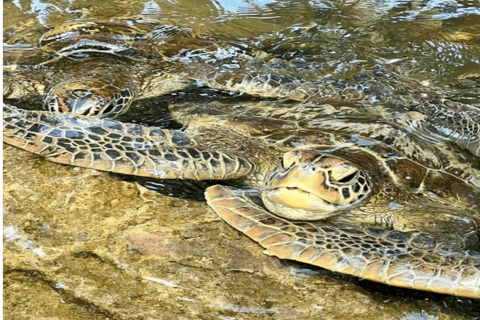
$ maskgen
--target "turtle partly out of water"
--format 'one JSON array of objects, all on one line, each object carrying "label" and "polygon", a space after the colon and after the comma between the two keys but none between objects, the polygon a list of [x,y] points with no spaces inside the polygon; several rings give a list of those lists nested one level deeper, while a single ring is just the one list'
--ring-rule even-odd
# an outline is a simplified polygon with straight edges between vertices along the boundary
[{"label": "turtle partly out of water", "polygon": [[[48,57],[42,65],[8,65],[4,97],[19,104],[30,99],[43,98],[46,111],[26,111],[9,104],[4,104],[4,142],[42,156],[53,162],[159,179],[222,180],[240,180],[244,187],[216,185],[206,190],[207,203],[228,223],[262,245],[269,254],[392,285],[480,299],[480,249],[478,210],[480,206],[479,133],[479,111],[474,107],[437,98],[429,92],[419,93],[409,112],[393,112],[389,107],[369,104],[364,98],[367,94],[358,91],[362,84],[348,86],[318,78],[318,73],[308,64],[297,60],[289,62],[271,59],[264,63],[232,49],[208,51],[187,48],[167,57],[160,50],[152,51],[158,38],[147,35],[115,38],[114,25],[104,30],[93,23],[87,28],[73,24],[51,37],[57,46],[52,57],[40,47],[41,57]],[[111,119],[126,110],[132,100],[184,89],[193,81],[200,81],[214,88],[301,102],[267,101],[230,106],[212,103],[193,106],[172,106],[172,113],[187,127],[182,131],[126,123]],[[70,33],[74,36],[63,46],[54,41]],[[132,50],[124,55],[115,49],[121,45]],[[164,42],[175,42],[178,31]],[[193,38],[192,44],[210,42]],[[290,74],[300,74],[303,78],[299,80]]]}]

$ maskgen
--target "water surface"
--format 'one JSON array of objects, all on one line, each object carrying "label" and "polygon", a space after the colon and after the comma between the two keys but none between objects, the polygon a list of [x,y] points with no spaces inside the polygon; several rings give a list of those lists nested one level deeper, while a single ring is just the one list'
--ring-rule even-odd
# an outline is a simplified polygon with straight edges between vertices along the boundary
[{"label": "water surface", "polygon": [[[54,316],[64,319],[152,319],[178,317],[189,319],[335,319],[352,318],[399,319],[414,312],[414,319],[480,319],[480,306],[478,301],[394,288],[266,257],[258,246],[220,221],[201,200],[204,184],[142,182],[165,195],[151,193],[119,176],[80,170],[48,163],[37,157],[7,147],[4,156],[4,189],[7,236],[5,255],[4,313],[12,319]],[[79,19],[111,21],[163,23],[190,28],[198,34],[228,41],[252,53],[264,52],[270,56],[288,60],[300,58],[316,64],[326,78],[335,81],[354,81],[379,71],[397,76],[401,84],[413,79],[454,100],[480,108],[480,4],[476,1],[401,1],[233,0],[67,1],[14,0],[4,2],[4,44],[35,47],[41,34],[64,22]],[[232,104],[243,101],[246,97],[200,88],[180,98],[171,96],[148,102],[126,116],[132,121],[178,128],[183,127],[166,114],[166,106],[173,101],[182,104],[207,103],[213,99]],[[391,111],[402,111],[404,106],[398,102],[408,98],[408,92],[386,82],[377,84],[382,89],[371,97],[372,106],[379,101],[392,103]],[[465,155],[465,161],[478,168],[478,161]],[[28,293],[24,299],[19,291]]]}]

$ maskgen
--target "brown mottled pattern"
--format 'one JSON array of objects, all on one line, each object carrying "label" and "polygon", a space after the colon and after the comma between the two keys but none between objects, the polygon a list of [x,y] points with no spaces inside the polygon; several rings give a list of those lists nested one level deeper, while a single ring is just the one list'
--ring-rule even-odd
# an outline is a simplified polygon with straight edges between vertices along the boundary
[{"label": "brown mottled pattern", "polygon": [[[4,67],[3,74],[3,99],[25,99],[38,96],[42,96],[46,93],[46,89],[50,86],[53,81],[54,77],[58,78],[53,72],[53,71],[45,67],[40,67],[36,68],[29,66],[10,66],[8,67]],[[56,81],[62,80],[60,79]]]},{"label": "brown mottled pattern", "polygon": [[126,124],[117,121],[38,111],[24,111],[8,105],[4,105],[3,137],[4,142],[42,156],[54,162],[113,172],[165,179],[192,179],[196,180],[217,179],[231,179],[244,177],[255,169],[255,164],[236,155],[218,150],[204,150],[200,144],[180,130],[169,130],[132,124]]},{"label": "brown mottled pattern", "polygon": [[229,91],[246,93],[254,96],[269,97],[302,101],[354,101],[364,99],[365,95],[353,85],[346,88],[340,88],[323,79],[321,72],[315,66],[300,59],[289,61],[278,59],[271,59],[268,63],[239,53],[220,49],[214,53],[199,51],[198,55],[189,53],[188,57],[178,57],[170,61],[184,64],[185,68],[181,70],[181,75],[198,80],[210,87]]},{"label": "brown mottled pattern", "polygon": [[291,259],[366,279],[396,286],[480,299],[480,252],[464,251],[454,244],[437,240],[427,235],[416,232],[403,232],[320,221],[310,222],[291,222],[272,214],[253,202],[249,192],[217,185],[207,189],[206,196],[208,204],[231,226],[247,235],[266,249],[266,253],[284,259]]},{"label": "brown mottled pattern", "polygon": [[433,100],[430,102],[424,102],[417,107],[420,111],[428,116],[431,126],[439,133],[448,139],[462,147],[467,149],[475,155],[480,157],[480,109],[476,108],[472,106],[444,99],[439,100]]}]

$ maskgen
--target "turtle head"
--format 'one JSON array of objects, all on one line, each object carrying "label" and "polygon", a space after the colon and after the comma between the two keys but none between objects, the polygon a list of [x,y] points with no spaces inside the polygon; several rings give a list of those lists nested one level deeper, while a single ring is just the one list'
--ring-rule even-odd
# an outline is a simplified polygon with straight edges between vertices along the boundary
[{"label": "turtle head", "polygon": [[273,170],[265,179],[262,197],[265,205],[270,211],[286,218],[297,220],[314,220],[325,219],[353,206],[367,198],[371,191],[371,187],[366,174],[351,162],[335,156],[309,151],[290,151],[283,156],[282,163]]},{"label": "turtle head", "polygon": [[65,112],[107,118],[114,118],[123,113],[127,110],[134,96],[133,91],[129,89],[123,90],[100,78],[90,78],[86,79],[72,79],[62,82],[51,88],[44,100],[44,106],[46,110],[54,112]]}]

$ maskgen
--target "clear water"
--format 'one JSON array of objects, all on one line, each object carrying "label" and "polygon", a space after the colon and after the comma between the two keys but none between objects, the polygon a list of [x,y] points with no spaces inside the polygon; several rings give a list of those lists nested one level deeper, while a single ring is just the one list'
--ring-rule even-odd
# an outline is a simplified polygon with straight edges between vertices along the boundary
[{"label": "clear water", "polygon": [[[351,80],[360,74],[370,74],[379,69],[396,75],[402,79],[413,79],[446,95],[452,100],[470,104],[475,108],[480,108],[480,3],[476,1],[404,1],[360,0],[356,1],[310,0],[159,0],[99,1],[53,0],[49,1],[33,0],[3,1],[3,42],[10,44],[35,46],[43,33],[64,22],[79,19],[87,19],[135,22],[142,20],[188,27],[200,34],[228,40],[253,52],[265,52],[272,56],[288,60],[302,58],[321,66],[323,75],[335,80],[342,79]],[[478,303],[467,299],[449,300],[436,296],[423,295],[412,297],[400,290],[397,294],[410,303],[416,304],[418,299],[424,307],[431,311],[440,309],[445,319],[453,319],[459,315],[473,320],[480,318]],[[160,107],[153,107],[141,122],[174,127],[182,127],[168,118],[151,117]],[[377,298],[379,305],[392,298],[391,293],[382,300],[387,289],[374,285],[368,289]],[[205,95],[220,95],[222,99],[238,99],[207,90],[201,93]],[[424,300],[433,300],[432,304],[425,307]],[[472,158],[465,158],[477,167]],[[398,319],[404,314],[400,307]]]}]

